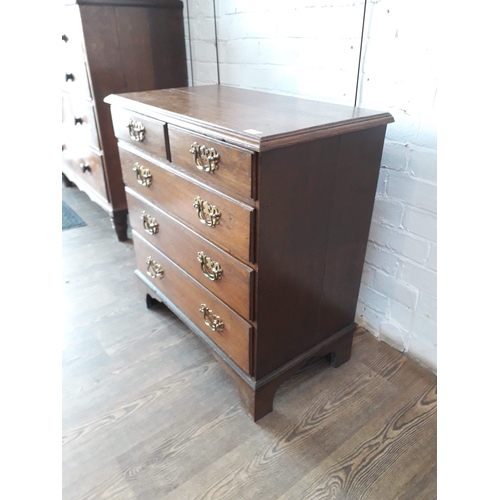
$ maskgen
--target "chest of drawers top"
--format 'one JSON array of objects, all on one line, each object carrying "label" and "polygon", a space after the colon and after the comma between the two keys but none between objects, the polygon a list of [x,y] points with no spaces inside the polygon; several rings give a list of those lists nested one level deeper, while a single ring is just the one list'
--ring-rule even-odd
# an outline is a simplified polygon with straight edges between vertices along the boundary
[{"label": "chest of drawers top", "polygon": [[393,117],[388,113],[274,94],[218,85],[203,86],[139,92],[108,96],[104,101],[110,104],[143,114],[198,133],[207,134],[213,138],[251,150],[260,152],[301,142],[364,129],[393,122]]}]

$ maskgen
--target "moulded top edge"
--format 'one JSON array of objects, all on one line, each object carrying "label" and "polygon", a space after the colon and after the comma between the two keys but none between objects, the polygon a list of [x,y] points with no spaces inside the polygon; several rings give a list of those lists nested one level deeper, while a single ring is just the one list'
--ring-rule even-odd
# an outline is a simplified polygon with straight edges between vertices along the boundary
[{"label": "moulded top edge", "polygon": [[104,101],[154,118],[211,135],[213,137],[257,151],[262,151],[317,138],[322,138],[391,123],[395,120],[389,113],[369,110],[361,108],[334,104],[227,86],[209,85],[210,86],[189,87],[138,92],[108,96]]}]

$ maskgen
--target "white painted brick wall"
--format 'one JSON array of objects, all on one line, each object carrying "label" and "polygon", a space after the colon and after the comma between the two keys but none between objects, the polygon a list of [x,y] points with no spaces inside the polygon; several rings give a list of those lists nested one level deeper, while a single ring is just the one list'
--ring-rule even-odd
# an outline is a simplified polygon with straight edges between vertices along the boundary
[{"label": "white painted brick wall", "polygon": [[[392,112],[396,121],[388,126],[356,316],[356,320],[380,339],[436,370],[437,276],[437,155],[436,108],[437,94],[436,29],[431,0],[369,0],[367,8],[358,100],[358,106]],[[217,25],[220,83],[350,105],[354,104],[364,1],[357,0],[216,0],[214,13],[212,0],[185,0],[189,8],[193,74],[191,80],[194,85],[217,83],[217,72],[214,17]]]}]

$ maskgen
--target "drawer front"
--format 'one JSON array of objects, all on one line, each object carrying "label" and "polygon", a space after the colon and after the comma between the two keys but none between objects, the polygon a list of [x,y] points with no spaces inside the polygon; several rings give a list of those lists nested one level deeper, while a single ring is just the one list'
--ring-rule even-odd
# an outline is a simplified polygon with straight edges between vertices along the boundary
[{"label": "drawer front", "polygon": [[230,147],[219,142],[183,130],[169,125],[168,130],[172,163],[185,170],[188,174],[197,178],[201,181],[224,192],[228,190],[248,198],[253,198],[253,156],[251,152],[234,147]]},{"label": "drawer front", "polygon": [[79,179],[87,184],[104,199],[108,201],[103,170],[103,161],[101,155],[87,148],[80,148],[63,145],[63,171],[70,180],[78,184]]},{"label": "drawer front", "polygon": [[165,161],[167,158],[166,124],[157,120],[140,115],[121,108],[111,107],[111,111],[115,136],[119,139],[140,149],[151,155]]},{"label": "drawer front", "polygon": [[252,326],[242,319],[228,307],[206,290],[156,249],[150,245],[133,231],[134,245],[138,270],[195,324],[248,374],[250,369],[250,346]]},{"label": "drawer front", "polygon": [[134,230],[152,244],[201,284],[207,288],[239,314],[249,320],[253,319],[251,313],[253,282],[253,270],[217,247],[168,215],[154,206],[139,198],[126,187],[130,224]]},{"label": "drawer front", "polygon": [[75,57],[64,61],[63,67],[61,72],[62,80],[62,87],[63,91],[74,94],[82,98],[90,100],[92,96],[85,61],[79,57]]},{"label": "drawer front", "polygon": [[[253,231],[254,209],[248,206],[226,198],[204,188],[121,147],[119,149],[124,182],[126,185],[170,214],[180,219],[208,240],[222,247],[230,253],[248,261],[253,261]],[[138,175],[140,181],[148,185],[141,185],[138,181]]]},{"label": "drawer front", "polygon": [[96,149],[100,148],[98,132],[94,110],[94,106],[87,101],[75,97],[63,92],[62,103],[62,107],[63,113],[62,117],[63,131],[63,139],[64,143],[80,143],[90,145]]}]

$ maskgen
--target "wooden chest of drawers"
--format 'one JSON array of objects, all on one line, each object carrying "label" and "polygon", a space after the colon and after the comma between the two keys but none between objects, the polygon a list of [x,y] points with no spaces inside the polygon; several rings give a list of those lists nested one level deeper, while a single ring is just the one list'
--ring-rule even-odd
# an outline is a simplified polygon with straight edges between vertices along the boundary
[{"label": "wooden chest of drawers", "polygon": [[114,136],[109,106],[103,102],[104,97],[112,93],[171,87],[181,87],[187,85],[187,76],[182,8],[182,1],[176,0],[63,0],[62,14],[62,66],[62,109],[63,113],[62,164],[63,178],[67,184],[71,181],[110,214],[119,240],[127,240],[127,207],[116,140]]},{"label": "wooden chest of drawers", "polygon": [[350,359],[356,307],[386,127],[393,120],[390,114],[216,85],[111,95],[104,100],[110,104],[119,149],[137,260],[136,274],[149,306],[154,298],[164,303],[213,349],[215,355],[235,381],[244,406],[256,421],[271,410],[276,389],[310,358],[328,355],[334,367]]}]

